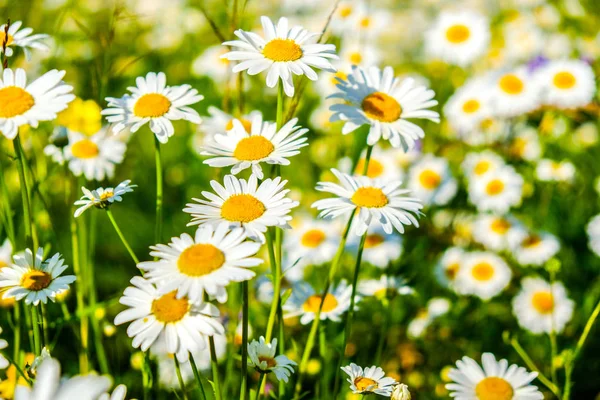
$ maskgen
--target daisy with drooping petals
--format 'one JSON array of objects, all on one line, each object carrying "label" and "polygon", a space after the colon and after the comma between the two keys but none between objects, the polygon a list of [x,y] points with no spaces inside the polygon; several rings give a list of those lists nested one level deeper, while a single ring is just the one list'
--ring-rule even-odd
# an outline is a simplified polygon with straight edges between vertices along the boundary
[{"label": "daisy with drooping petals", "polygon": [[423,86],[417,86],[413,78],[401,80],[395,77],[392,67],[386,67],[383,71],[376,67],[365,69],[354,67],[347,80],[342,81],[337,85],[338,91],[329,97],[344,101],[339,104],[334,104],[329,108],[334,112],[330,121],[345,121],[341,133],[346,134],[354,131],[362,125],[370,125],[367,142],[370,146],[376,144],[380,139],[389,140],[393,147],[403,147],[405,151],[411,149],[417,140],[424,137],[424,132],[422,128],[411,122],[407,119],[427,119],[439,123],[439,113],[428,109],[438,104],[433,98],[435,93]]},{"label": "daisy with drooping petals", "polygon": [[473,226],[473,238],[478,242],[484,245],[487,249],[495,251],[501,251],[509,249],[516,245],[522,239],[523,235],[520,222],[512,216],[506,216],[482,214],[476,220]]},{"label": "daisy with drooping petals", "polygon": [[551,284],[540,278],[527,277],[522,280],[522,288],[518,295],[513,299],[513,313],[516,315],[519,325],[523,328],[535,334],[548,333],[554,332],[558,333],[562,332],[567,323],[571,320],[573,314],[575,303],[567,297],[567,293],[563,284],[559,282],[555,282]]},{"label": "daisy with drooping petals", "polygon": [[404,233],[404,225],[411,225],[419,226],[416,216],[420,215],[420,211],[423,206],[418,199],[406,196],[411,191],[404,189],[400,189],[401,181],[386,183],[380,180],[375,180],[362,176],[353,177],[332,169],[333,174],[337,177],[342,185],[326,182],[319,182],[316,189],[320,191],[332,193],[339,197],[317,200],[311,207],[319,209],[321,218],[335,218],[345,214],[349,214],[356,209],[358,214],[354,221],[355,227],[354,232],[361,237],[372,223],[381,225],[385,233],[392,234],[394,227],[399,233]]},{"label": "daisy with drooping petals", "polygon": [[62,81],[66,71],[51,70],[28,85],[25,71],[19,68],[15,70],[6,67],[0,80],[0,130],[8,140],[12,140],[17,136],[19,127],[27,124],[36,129],[41,121],[49,121],[57,118],[57,113],[65,109],[70,101],[76,97],[71,93],[73,88]]},{"label": "daisy with drooping petals", "polygon": [[441,284],[451,289],[454,289],[454,283],[460,270],[462,265],[463,265],[466,254],[467,254],[463,248],[457,247],[449,247],[443,254],[436,265],[436,270],[435,270],[437,279]]},{"label": "daisy with drooping petals", "polygon": [[331,72],[337,71],[329,60],[338,58],[335,52],[335,45],[317,43],[321,33],[311,33],[299,26],[289,29],[287,18],[281,17],[276,26],[268,17],[262,16],[261,22],[265,35],[264,39],[255,33],[237,30],[233,33],[241,40],[227,41],[223,45],[239,48],[221,56],[227,60],[240,62],[231,69],[235,73],[246,70],[250,76],[268,70],[266,81],[267,86],[272,88],[281,80],[285,93],[289,98],[294,95],[293,75],[304,75],[314,82],[318,78],[317,74],[311,67]]},{"label": "daisy with drooping petals", "polygon": [[514,256],[518,263],[525,266],[529,265],[540,266],[546,263],[551,258],[557,254],[560,249],[560,243],[554,235],[545,232],[535,233],[529,233],[523,228],[521,228],[521,232],[519,236],[520,240],[514,244],[512,251]]},{"label": "daisy with drooping petals", "polygon": [[496,113],[500,116],[505,117],[515,117],[532,111],[540,105],[540,92],[539,84],[528,73],[524,66],[514,70],[499,74],[492,82],[491,95],[491,104]]},{"label": "daisy with drooping petals", "polygon": [[522,200],[524,179],[514,169],[512,166],[505,165],[483,176],[480,180],[474,181],[469,186],[469,200],[476,206],[479,211],[493,211],[499,213],[505,213],[512,207],[520,205]]},{"label": "daisy with drooping petals", "polygon": [[188,203],[183,211],[191,214],[192,219],[188,226],[209,224],[215,226],[227,221],[230,228],[237,227],[243,227],[249,238],[265,242],[264,234],[269,226],[275,226],[289,230],[289,221],[293,218],[289,215],[292,208],[296,207],[299,203],[284,196],[291,190],[284,188],[287,182],[279,177],[265,180],[259,185],[257,176],[253,174],[248,180],[239,179],[232,175],[224,176],[224,186],[213,180],[210,184],[216,194],[204,191],[201,193],[207,200],[193,198],[193,200],[200,204]]},{"label": "daisy with drooping petals", "polygon": [[484,78],[477,78],[467,83],[458,89],[448,100],[444,107],[444,114],[454,130],[461,134],[467,133],[477,129],[485,119],[490,117],[491,113],[489,105],[489,86]]},{"label": "daisy with drooping petals", "polygon": [[485,252],[471,252],[465,256],[464,261],[456,277],[455,283],[455,287],[458,293],[474,295],[479,297],[484,300],[488,300],[497,295],[508,285],[512,276],[512,271],[503,259],[493,253]]},{"label": "daisy with drooping petals", "polygon": [[27,27],[29,28],[20,29],[22,25],[22,21],[14,21],[9,27],[8,32],[8,39],[6,39],[6,24],[0,25],[0,53],[4,52],[2,45],[6,40],[6,57],[11,57],[14,53],[11,46],[19,47],[23,49],[27,60],[31,60],[31,54],[30,49],[47,50],[48,46],[42,41],[50,36],[46,34],[37,34],[31,35],[34,29]]},{"label": "daisy with drooping petals", "polygon": [[481,152],[473,152],[467,154],[461,166],[464,173],[469,180],[469,184],[473,180],[479,179],[488,173],[491,172],[505,164],[504,160],[500,156],[493,152],[488,150],[485,150]]},{"label": "daisy with drooping petals", "polygon": [[[382,269],[389,267],[392,262],[399,259],[403,251],[403,240],[402,236],[395,233],[387,234],[380,225],[371,225],[367,231],[363,249],[362,260]],[[348,244],[357,252],[360,242],[360,237],[353,235],[348,240]]]},{"label": "daisy with drooping petals", "polygon": [[543,102],[560,108],[574,108],[586,106],[593,100],[596,89],[596,85],[594,73],[592,68],[587,62],[580,60],[559,60],[550,62],[542,68],[536,72],[535,76],[542,90]]},{"label": "daisy with drooping petals", "polygon": [[245,241],[246,237],[242,228],[236,228],[230,231],[227,223],[223,223],[215,228],[211,225],[202,226],[197,229],[194,238],[185,232],[179,237],[174,237],[168,245],[158,244],[151,247],[150,255],[157,258],[157,261],[149,261],[138,264],[139,268],[147,272],[145,276],[149,281],[157,285],[160,294],[165,294],[173,291],[177,291],[177,298],[187,297],[192,302],[197,303],[202,301],[205,292],[222,303],[227,300],[226,286],[231,282],[239,282],[251,279],[255,276],[255,272],[249,269],[262,263],[261,259],[252,257],[257,253],[261,245],[255,242]]},{"label": "daisy with drooping petals", "polygon": [[69,168],[75,176],[80,176],[83,174],[87,180],[92,180],[101,181],[106,178],[111,179],[114,175],[115,166],[123,161],[126,148],[126,144],[115,138],[109,137],[105,131],[101,131],[91,136],[86,136],[80,133],[68,131],[68,137],[69,143],[64,149],[65,160],[68,161]]},{"label": "daisy with drooping petals", "polygon": [[565,160],[560,162],[547,159],[540,159],[536,167],[536,176],[541,181],[570,182],[574,179],[575,173],[575,166],[570,162]]},{"label": "daisy with drooping petals", "polygon": [[248,365],[255,368],[257,370],[262,374],[274,373],[278,381],[288,382],[290,375],[294,372],[293,368],[296,364],[295,362],[289,359],[284,355],[275,356],[277,345],[277,339],[273,339],[271,343],[266,343],[265,339],[262,335],[258,341],[254,340],[248,344]]},{"label": "daisy with drooping petals", "polygon": [[201,124],[201,119],[198,113],[189,106],[205,98],[189,85],[171,86],[166,86],[166,75],[162,72],[158,73],[150,72],[144,77],[137,77],[136,86],[127,88],[131,94],[127,94],[120,98],[107,97],[108,107],[101,112],[112,125],[112,132],[117,134],[129,127],[131,132],[135,132],[146,123],[150,123],[150,129],[161,143],[167,143],[168,139],[174,134],[173,120],[186,120],[196,124]]},{"label": "daisy with drooping petals", "polygon": [[446,389],[451,391],[450,396],[460,400],[492,400],[543,400],[544,396],[536,386],[529,384],[538,376],[537,372],[529,372],[524,368],[514,364],[509,366],[508,361],[504,359],[497,361],[493,353],[483,353],[482,358],[483,369],[477,362],[466,356],[456,362],[457,368],[452,368],[448,375],[453,382],[446,385]]},{"label": "daisy with drooping petals", "polygon": [[45,305],[49,298],[53,303],[57,295],[61,294],[69,289],[69,285],[75,281],[75,275],[70,275],[60,276],[67,268],[60,254],[56,253],[53,257],[47,260],[43,260],[43,248],[39,247],[35,257],[30,249],[26,249],[24,254],[20,254],[14,255],[12,265],[4,267],[0,271],[0,286],[3,290],[3,299],[14,298],[18,301],[24,299],[26,305],[32,304],[36,306],[41,302]]},{"label": "daisy with drooping petals", "polygon": [[341,368],[349,377],[347,380],[353,393],[358,394],[370,394],[372,393],[386,397],[390,397],[394,386],[397,382],[392,377],[385,377],[385,372],[379,367],[374,366],[363,369],[363,368],[353,363],[349,365]]},{"label": "daisy with drooping petals", "polygon": [[154,285],[142,277],[137,276],[131,279],[132,286],[126,288],[119,302],[129,308],[123,311],[116,316],[114,321],[115,325],[131,322],[127,330],[128,336],[133,338],[132,346],[146,352],[159,337],[166,339],[166,348],[168,352],[177,356],[178,360],[182,362],[188,360],[189,352],[205,349],[207,341],[205,337],[224,333],[224,328],[218,319],[219,311],[215,306],[209,303],[193,303],[186,297],[177,298],[175,291],[161,295]]},{"label": "daisy with drooping petals", "polygon": [[415,294],[414,289],[407,285],[405,278],[383,275],[378,279],[370,279],[359,282],[358,291],[362,296],[373,296],[379,299],[387,298],[390,299],[395,297],[398,295],[406,295]]},{"label": "daisy with drooping petals", "polygon": [[102,209],[106,209],[113,203],[122,201],[122,195],[126,193],[133,192],[133,188],[137,187],[137,185],[130,185],[131,180],[125,180],[114,188],[109,187],[105,188],[100,187],[95,190],[91,191],[84,187],[81,188],[84,195],[81,199],[76,201],[74,205],[82,206],[75,211],[74,216],[77,217],[92,206]]},{"label": "daisy with drooping petals", "polygon": [[[320,315],[320,320],[324,320],[328,319],[335,322],[341,321],[341,315],[349,309],[352,290],[352,286],[349,286],[343,279],[338,285],[327,293],[324,299],[322,295],[316,294],[313,288],[307,282],[301,282],[296,284],[289,299],[283,307],[286,312],[285,318],[300,316],[300,323],[306,325],[313,321],[322,301],[323,305]],[[354,302],[358,302],[360,299],[357,295]]]},{"label": "daisy with drooping petals", "polygon": [[225,134],[218,134],[213,137],[213,142],[206,145],[202,155],[213,157],[203,162],[213,167],[223,167],[232,166],[231,173],[235,175],[248,168],[260,179],[265,178],[260,163],[264,163],[272,165],[290,165],[288,158],[300,154],[300,148],[308,145],[306,136],[304,136],[309,130],[296,125],[297,118],[292,119],[278,130],[275,123],[261,122],[261,117],[257,116],[252,122],[250,132],[248,132],[242,122],[237,119],[233,120],[233,127]]},{"label": "daisy with drooping petals", "polygon": [[453,177],[450,170],[448,162],[445,158],[440,157],[436,157],[428,153],[409,170],[408,187],[416,197],[420,199],[425,205],[444,205],[451,201],[458,189],[457,181]]}]

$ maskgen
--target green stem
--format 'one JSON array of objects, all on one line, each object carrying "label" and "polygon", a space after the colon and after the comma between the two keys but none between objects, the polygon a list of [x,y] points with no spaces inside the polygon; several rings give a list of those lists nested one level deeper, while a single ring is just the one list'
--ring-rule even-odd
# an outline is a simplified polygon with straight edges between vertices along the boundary
[{"label": "green stem", "polygon": [[31,304],[32,321],[32,325],[34,341],[34,346],[33,353],[37,356],[41,355],[42,344],[41,346],[40,327],[40,321],[37,306]]},{"label": "green stem", "polygon": [[185,384],[182,377],[180,366],[179,362],[176,356],[173,357],[176,371],[176,373],[181,390],[183,394],[184,399],[187,399]]},{"label": "green stem", "polygon": [[242,283],[242,339],[241,376],[241,400],[249,400],[249,390],[247,369],[248,361],[248,355],[247,351],[248,345],[248,320],[249,304],[248,281],[243,281]]},{"label": "green stem", "polygon": [[150,357],[149,352],[144,352],[144,360],[142,368],[143,388],[143,400],[150,400],[150,393],[152,389],[153,383],[152,371]]},{"label": "green stem", "polygon": [[555,394],[560,399],[560,392],[559,388],[548,379],[541,371],[536,365],[526,351],[525,351],[516,338],[511,338],[510,343],[513,348],[521,358],[530,370],[538,373],[537,379]]},{"label": "green stem", "polygon": [[163,210],[163,176],[161,154],[161,145],[157,137],[155,135],[155,153],[156,175],[156,214],[155,237],[155,243],[161,243],[163,218],[162,216]]},{"label": "green stem", "polygon": [[273,330],[280,298],[281,269],[280,265],[277,261],[273,239],[270,228],[266,233],[267,245],[269,253],[269,261],[271,265],[271,269],[273,286],[273,296],[266,331],[265,340],[270,343],[273,335]]},{"label": "green stem", "polygon": [[202,398],[206,400],[207,398],[202,381],[200,373],[197,368],[195,361],[191,352],[189,354],[190,361],[189,359],[195,378],[199,386],[200,390],[202,394]]},{"label": "green stem", "polygon": [[265,377],[266,375],[265,373],[261,373],[259,378],[257,387],[254,399],[257,400],[259,400],[261,397],[261,389],[265,381]]},{"label": "green stem", "polygon": [[41,318],[42,334],[42,348],[48,346],[49,342],[48,335],[48,327],[47,310],[44,303],[40,303]]},{"label": "green stem", "polygon": [[138,263],[139,265],[139,260],[133,251],[131,247],[128,242],[124,236],[115,219],[112,213],[109,209],[106,209],[106,212],[117,234],[121,240],[123,244],[127,250],[130,256],[137,266]]},{"label": "green stem", "polygon": [[278,130],[282,127],[283,123],[283,118],[284,96],[284,90],[283,85],[280,80],[278,84],[277,103],[276,125],[276,126]]},{"label": "green stem", "polygon": [[390,314],[390,300],[386,297],[382,299],[384,317],[383,315],[383,322],[381,328],[380,334],[379,335],[376,353],[375,360],[375,365],[380,365],[381,358],[385,344],[391,315]]},{"label": "green stem", "polygon": [[13,336],[13,358],[18,362],[20,357],[21,335],[21,313],[20,306],[19,302],[15,302],[14,307],[14,325]]},{"label": "green stem", "polygon": [[24,222],[26,241],[27,245],[31,244],[32,251],[35,253],[37,249],[37,244],[33,237],[34,228],[28,191],[25,174],[24,163],[25,161],[23,149],[21,143],[19,134],[18,133],[13,142],[14,149],[17,163],[17,167],[19,176],[21,197],[23,206]]},{"label": "green stem", "polygon": [[211,359],[212,375],[214,386],[216,400],[221,400],[222,398],[220,383],[219,373],[218,366],[218,362],[215,348],[214,337],[209,335],[209,343]]}]

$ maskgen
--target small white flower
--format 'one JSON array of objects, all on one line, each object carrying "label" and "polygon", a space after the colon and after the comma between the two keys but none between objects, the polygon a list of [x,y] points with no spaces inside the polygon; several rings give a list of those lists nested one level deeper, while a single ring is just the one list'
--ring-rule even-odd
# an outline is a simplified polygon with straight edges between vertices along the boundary
[{"label": "small white flower", "polygon": [[573,108],[582,107],[588,104],[593,100],[596,89],[596,85],[594,73],[592,67],[584,61],[580,60],[559,60],[550,62],[535,73],[535,77],[542,88],[543,100],[545,104],[553,105],[562,108]]},{"label": "small white flower", "polygon": [[466,255],[463,263],[456,277],[455,284],[455,288],[458,293],[465,294],[475,295],[484,300],[488,300],[497,295],[508,286],[512,275],[512,271],[503,259],[493,253],[485,252],[471,252]]},{"label": "small white flower", "polygon": [[492,80],[491,93],[491,105],[498,116],[507,117],[515,117],[532,111],[540,105],[540,88],[538,83],[528,73],[525,67],[521,67],[514,70],[497,74]]},{"label": "small white flower", "polygon": [[[320,315],[321,320],[328,319],[339,323],[341,315],[349,309],[352,289],[345,281],[341,281],[337,287],[331,289],[324,299],[322,295],[316,294],[313,288],[307,282],[300,282],[293,287],[292,294],[283,307],[286,312],[285,318],[289,318],[301,315],[300,323],[306,325],[313,321],[323,300],[323,305]],[[359,299],[358,296],[355,298],[357,303]]]},{"label": "small white flower", "polygon": [[126,145],[118,139],[113,137],[108,136],[106,131],[103,130],[91,136],[87,136],[80,133],[68,131],[69,144],[64,148],[64,155],[70,169],[75,176],[79,176],[84,175],[87,180],[92,181],[92,180],[101,181],[106,178],[112,179],[114,175],[115,166],[123,161]]},{"label": "small white flower", "polygon": [[476,206],[479,211],[491,211],[499,213],[506,213],[511,207],[520,206],[522,200],[524,179],[516,172],[512,166],[505,165],[485,175],[480,179],[471,181],[469,185],[469,200]]},{"label": "small white flower", "polygon": [[126,193],[133,192],[133,188],[137,187],[137,185],[130,185],[131,180],[125,180],[114,188],[109,187],[105,189],[101,187],[91,191],[84,187],[81,188],[84,194],[81,198],[73,204],[81,206],[75,211],[74,216],[77,217],[92,206],[102,209],[108,208],[114,201],[121,202],[122,200],[122,195]]},{"label": "small white flower", "polygon": [[407,385],[405,384],[398,384],[393,387],[393,388],[391,396],[391,400],[411,400],[411,395]]},{"label": "small white flower", "polygon": [[271,343],[266,343],[265,339],[262,335],[258,341],[254,340],[248,344],[248,365],[255,368],[261,373],[268,373],[273,372],[278,380],[281,381],[288,382],[290,375],[294,372],[293,368],[296,364],[295,362],[289,359],[284,355],[275,356],[277,344],[277,339],[273,339]]},{"label": "small white flower", "polygon": [[[28,27],[26,28],[20,29],[22,25],[22,21],[15,21],[9,26],[8,33],[8,38],[6,46],[6,56],[11,57],[14,53],[11,46],[20,47],[23,49],[27,60],[31,60],[31,53],[29,49],[48,50],[48,46],[42,42],[50,36],[46,34],[33,34],[33,29]],[[0,25],[0,53],[4,52],[3,51],[2,45],[6,39],[6,24]]]},{"label": "small white flower", "polygon": [[512,252],[518,263],[524,266],[530,265],[539,266],[543,265],[551,258],[555,256],[560,250],[560,243],[554,235],[545,232],[533,233],[528,232],[525,228],[521,227],[518,236],[519,240],[513,244]]},{"label": "small white flower", "polygon": [[450,202],[455,195],[458,189],[457,181],[453,177],[450,170],[448,162],[445,158],[440,157],[436,157],[430,154],[426,154],[415,164],[411,168],[409,172],[408,183],[408,187],[416,197],[420,199],[425,205],[444,205]]},{"label": "small white flower", "polygon": [[541,181],[569,182],[573,181],[575,174],[575,167],[570,161],[564,161],[558,162],[553,160],[545,159],[540,159],[536,167],[536,176]]},{"label": "small white flower", "polygon": [[393,385],[397,383],[392,377],[385,377],[385,372],[379,367],[374,366],[363,369],[363,368],[353,363],[349,365],[341,368],[349,377],[347,380],[353,393],[358,394],[368,394],[372,393],[386,397],[390,397],[393,389]]}]

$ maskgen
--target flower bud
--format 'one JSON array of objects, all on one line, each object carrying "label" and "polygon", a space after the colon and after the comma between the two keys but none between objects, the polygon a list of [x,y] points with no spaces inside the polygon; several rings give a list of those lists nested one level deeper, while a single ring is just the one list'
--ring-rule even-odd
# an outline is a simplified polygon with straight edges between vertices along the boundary
[{"label": "flower bud", "polygon": [[391,396],[391,400],[411,400],[411,395],[407,385],[405,384],[398,384],[394,386]]}]

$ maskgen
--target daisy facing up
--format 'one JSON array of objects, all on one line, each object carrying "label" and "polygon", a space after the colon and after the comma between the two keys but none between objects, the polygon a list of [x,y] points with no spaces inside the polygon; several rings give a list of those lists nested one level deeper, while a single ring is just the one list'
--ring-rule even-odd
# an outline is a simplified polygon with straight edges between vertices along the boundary
[{"label": "daisy facing up", "polygon": [[[337,286],[328,292],[324,299],[322,295],[316,294],[313,288],[307,282],[300,282],[296,285],[289,299],[283,307],[286,312],[284,318],[290,318],[300,316],[300,323],[305,326],[313,321],[322,301],[323,305],[320,315],[320,320],[324,320],[328,319],[335,322],[341,322],[341,315],[349,309],[350,305],[350,299],[352,291],[352,287],[343,280]],[[358,302],[361,299],[357,296],[354,301]]]},{"label": "daisy facing up", "polygon": [[480,179],[475,181],[471,181],[469,185],[469,198],[479,211],[492,211],[498,213],[506,213],[511,207],[520,206],[522,199],[524,179],[516,172],[512,166],[505,165],[487,174]]},{"label": "daisy facing up", "polygon": [[422,128],[411,122],[407,119],[425,119],[439,123],[439,113],[428,109],[438,104],[434,97],[435,93],[423,86],[417,86],[413,78],[401,80],[395,77],[392,67],[385,67],[383,71],[376,67],[365,69],[354,66],[351,73],[346,80],[340,81],[337,86],[339,91],[329,97],[342,100],[341,104],[334,104],[329,108],[334,112],[330,121],[344,121],[342,133],[347,134],[364,125],[370,126],[367,142],[371,146],[377,143],[380,139],[389,140],[392,146],[398,148],[402,146],[406,152],[414,146],[415,142],[425,136]]},{"label": "daisy facing up", "polygon": [[342,215],[349,214],[357,208],[357,217],[354,221],[354,232],[361,237],[372,223],[381,225],[385,233],[392,234],[394,227],[399,233],[404,233],[404,225],[411,225],[419,226],[416,216],[420,215],[423,206],[418,199],[406,196],[411,191],[404,189],[400,189],[401,181],[386,183],[380,180],[375,180],[362,176],[353,177],[342,173],[335,169],[331,169],[342,185],[322,181],[317,184],[316,190],[334,194],[339,197],[318,200],[311,206],[319,210],[321,218],[335,218]]},{"label": "daisy facing up", "polygon": [[25,124],[37,129],[39,122],[52,120],[57,117],[57,113],[67,108],[68,103],[76,97],[72,93],[73,88],[62,81],[66,71],[52,70],[39,77],[28,85],[25,71],[19,68],[15,70],[6,67],[0,80],[0,130],[8,140],[12,140],[17,136],[19,127]]},{"label": "daisy facing up", "polygon": [[466,255],[463,263],[456,277],[455,284],[456,291],[461,294],[474,295],[484,300],[488,300],[502,292],[508,285],[512,276],[512,271],[503,259],[493,253],[487,252],[471,252]]},{"label": "daisy facing up", "polygon": [[295,218],[292,224],[293,228],[284,238],[284,246],[286,257],[293,262],[297,262],[293,269],[300,268],[309,265],[320,265],[332,260],[336,252],[339,245],[339,238],[342,227],[335,221],[316,220],[311,217],[304,216],[299,218]]},{"label": "daisy facing up", "polygon": [[311,67],[331,72],[337,71],[329,61],[337,58],[335,45],[317,43],[321,33],[311,33],[298,25],[289,29],[287,18],[281,17],[276,26],[267,16],[261,16],[261,22],[265,36],[264,38],[254,33],[238,29],[233,33],[241,40],[227,41],[222,45],[234,47],[238,49],[225,54],[221,57],[231,61],[239,62],[231,69],[235,73],[246,70],[249,75],[255,75],[268,69],[266,81],[267,87],[274,88],[281,79],[285,93],[289,97],[293,97],[294,93],[293,75],[304,75],[314,82],[318,78],[317,74]]},{"label": "daisy facing up", "polygon": [[489,86],[484,78],[476,78],[457,89],[455,93],[450,97],[444,107],[444,114],[447,118],[452,128],[460,134],[468,133],[478,129],[480,125],[485,119],[490,117],[491,113],[489,105]]},{"label": "daisy facing up", "polygon": [[114,188],[110,187],[106,188],[101,187],[91,191],[84,187],[81,188],[84,195],[81,199],[76,201],[74,204],[80,206],[74,213],[75,218],[79,217],[86,210],[93,206],[100,209],[106,209],[113,203],[116,201],[121,203],[123,194],[133,192],[133,188],[137,187],[137,185],[130,185],[131,180],[125,180]]},{"label": "daisy facing up", "polygon": [[[14,53],[14,52],[11,46],[22,48],[27,60],[31,60],[31,54],[30,49],[44,50],[48,50],[48,46],[42,42],[50,36],[46,34],[33,34],[33,29],[28,27],[26,28],[20,29],[22,25],[22,21],[15,21],[9,26],[8,33],[8,39],[6,43],[6,56],[11,57]],[[6,39],[6,24],[0,25],[0,53],[4,52],[3,51],[2,45]]]},{"label": "daisy facing up", "polygon": [[261,247],[260,243],[246,241],[246,236],[243,228],[237,228],[230,230],[227,223],[223,223],[215,227],[208,225],[202,226],[197,229],[193,237],[186,233],[178,237],[173,237],[168,245],[160,244],[151,247],[150,255],[158,260],[139,263],[139,268],[147,272],[145,277],[148,281],[157,285],[160,294],[166,294],[176,290],[178,299],[186,297],[193,303],[201,302],[205,292],[222,303],[227,300],[226,286],[231,282],[239,282],[251,279],[256,275],[250,268],[262,264],[262,259],[253,257]]},{"label": "daisy facing up", "polygon": [[445,158],[440,157],[436,157],[430,154],[426,154],[415,164],[411,168],[409,172],[408,187],[416,197],[420,199],[426,205],[444,205],[450,202],[457,192],[458,187],[456,179],[454,179],[451,173],[448,162]]},{"label": "daisy facing up", "polygon": [[227,221],[230,228],[237,227],[243,227],[249,238],[265,243],[266,238],[264,234],[269,226],[275,226],[289,230],[289,222],[292,218],[290,214],[291,209],[297,206],[298,202],[285,197],[290,190],[283,189],[287,182],[279,177],[265,180],[259,185],[257,176],[252,174],[248,180],[239,179],[232,175],[224,176],[224,186],[213,180],[210,184],[216,194],[205,191],[201,193],[207,200],[193,198],[192,200],[200,204],[188,203],[183,211],[191,214],[192,219],[188,226],[209,224],[215,226]]},{"label": "daisy facing up", "polygon": [[87,180],[92,180],[101,181],[106,178],[111,179],[114,175],[115,166],[123,161],[126,149],[126,145],[118,139],[108,136],[107,131],[101,131],[91,136],[86,136],[80,133],[68,131],[68,137],[69,143],[64,149],[65,158],[68,163],[70,169],[75,176],[79,176],[84,175]]},{"label": "daisy facing up", "polygon": [[141,277],[137,276],[131,279],[132,286],[127,287],[119,301],[128,308],[117,315],[114,321],[115,325],[131,322],[127,330],[128,336],[133,338],[132,346],[146,352],[158,338],[166,339],[166,348],[168,353],[175,354],[180,362],[188,361],[189,353],[205,348],[207,341],[205,337],[224,333],[224,328],[218,318],[219,314],[218,308],[209,303],[193,303],[186,297],[177,298],[175,291],[161,295],[153,284]]},{"label": "daisy facing up", "polygon": [[521,281],[522,289],[513,300],[513,312],[517,318],[519,325],[523,328],[535,334],[548,333],[555,332],[560,333],[571,319],[574,311],[575,303],[567,297],[567,293],[563,284],[559,282],[551,284],[540,278],[527,277]]},{"label": "daisy facing up", "polygon": [[464,174],[471,183],[471,180],[476,180],[504,165],[505,165],[503,158],[494,152],[487,150],[480,152],[471,152],[467,154],[461,166]]},{"label": "daisy facing up", "polygon": [[497,114],[502,117],[514,117],[525,114],[534,110],[540,105],[540,88],[533,76],[530,76],[525,67],[520,67],[514,70],[498,74],[492,81],[491,94],[491,104]]},{"label": "daisy facing up", "polygon": [[107,97],[108,107],[101,112],[112,125],[113,134],[117,134],[128,128],[133,134],[146,123],[150,123],[150,128],[160,142],[164,144],[174,133],[173,120],[186,120],[195,124],[201,124],[201,119],[198,113],[189,106],[205,98],[189,85],[173,86],[166,86],[166,75],[162,72],[156,73],[150,72],[144,77],[137,77],[136,86],[128,87],[129,93],[120,98]]},{"label": "daisy facing up", "polygon": [[40,247],[37,251],[35,257],[30,249],[26,249],[24,254],[17,254],[13,256],[14,262],[10,265],[0,269],[0,288],[4,290],[3,299],[12,298],[18,301],[24,299],[26,305],[32,304],[36,306],[41,302],[45,305],[49,299],[54,302],[57,295],[61,294],[69,289],[69,285],[75,281],[76,277],[72,275],[59,276],[69,267],[64,262],[61,255],[57,253],[48,260],[43,260],[43,248]]},{"label": "daisy facing up", "polygon": [[524,234],[521,223],[514,217],[507,215],[503,216],[486,214],[481,214],[476,219],[473,225],[473,238],[478,242],[484,245],[488,249],[494,251],[501,251],[513,248],[519,241],[523,239]]},{"label": "daisy facing up", "polygon": [[390,397],[394,386],[397,383],[396,380],[390,377],[385,377],[385,373],[382,368],[374,366],[363,369],[363,368],[353,363],[349,365],[341,368],[348,376],[347,380],[353,393],[358,394],[375,394],[386,397]]},{"label": "daisy facing up", "polygon": [[544,396],[536,386],[530,384],[537,376],[537,372],[529,372],[524,368],[513,364],[509,366],[508,361],[504,359],[497,361],[492,353],[482,353],[482,367],[474,360],[466,356],[456,362],[457,368],[452,368],[448,375],[453,382],[446,385],[446,389],[450,391],[450,396],[459,399],[538,400],[543,400]]},{"label": "daisy facing up", "polygon": [[294,372],[293,367],[298,364],[289,359],[284,355],[275,356],[277,345],[277,339],[273,339],[271,343],[266,343],[265,339],[262,335],[258,341],[254,340],[248,344],[248,365],[254,368],[262,374],[274,373],[278,381],[288,382],[290,375]]},{"label": "daisy facing up", "polygon": [[587,62],[580,60],[559,60],[552,61],[536,72],[535,76],[542,90],[543,103],[565,109],[582,107],[588,104],[593,100],[596,89],[596,85],[594,73],[592,68]]},{"label": "daisy facing up", "polygon": [[225,134],[218,134],[213,137],[213,142],[206,145],[202,155],[212,157],[203,162],[212,167],[225,167],[232,166],[231,173],[235,175],[249,167],[260,180],[264,178],[261,163],[273,165],[290,165],[288,158],[300,154],[300,148],[308,145],[306,135],[307,129],[296,125],[298,118],[293,118],[278,130],[275,123],[261,122],[262,118],[258,115],[252,121],[249,133],[242,122],[236,119],[232,123],[232,129]]}]

